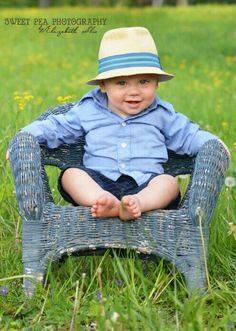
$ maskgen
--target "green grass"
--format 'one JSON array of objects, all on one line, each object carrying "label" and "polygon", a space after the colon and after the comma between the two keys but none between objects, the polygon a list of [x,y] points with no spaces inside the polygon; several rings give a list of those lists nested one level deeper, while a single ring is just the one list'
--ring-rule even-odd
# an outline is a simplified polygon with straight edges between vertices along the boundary
[{"label": "green grass", "polygon": [[[176,75],[174,80],[162,84],[158,92],[161,97],[174,104],[176,110],[184,113],[204,128],[216,134],[225,141],[231,151],[232,161],[227,175],[236,177],[235,165],[236,149],[236,115],[235,111],[236,97],[236,6],[199,6],[187,8],[154,8],[131,9],[117,8],[113,9],[57,8],[45,10],[30,9],[18,10],[2,10],[0,14],[0,84],[1,114],[0,203],[1,207],[0,222],[0,288],[7,288],[7,296],[0,295],[0,330],[69,330],[71,325],[77,330],[92,330],[91,323],[96,323],[98,330],[184,330],[188,331],[223,330],[234,330],[236,323],[236,288],[235,284],[236,268],[235,240],[236,231],[232,224],[236,223],[235,188],[223,188],[212,223],[209,250],[209,270],[211,287],[202,297],[194,296],[188,299],[184,281],[172,266],[161,261],[158,265],[153,262],[141,262],[135,254],[129,252],[128,259],[104,257],[77,258],[72,256],[62,262],[53,262],[47,276],[49,287],[38,287],[33,300],[25,299],[22,293],[22,276],[21,253],[21,221],[16,204],[10,166],[4,159],[8,144],[15,132],[49,107],[57,104],[59,96],[64,97],[71,96],[71,100],[78,100],[89,88],[84,82],[96,75],[96,60],[100,38],[107,29],[124,26],[147,26],[156,40],[164,69]],[[38,34],[38,26],[6,26],[3,19],[10,17],[45,17],[49,19],[53,17],[98,17],[107,18],[107,25],[97,27],[97,34],[70,34],[59,37],[49,34]]]}]

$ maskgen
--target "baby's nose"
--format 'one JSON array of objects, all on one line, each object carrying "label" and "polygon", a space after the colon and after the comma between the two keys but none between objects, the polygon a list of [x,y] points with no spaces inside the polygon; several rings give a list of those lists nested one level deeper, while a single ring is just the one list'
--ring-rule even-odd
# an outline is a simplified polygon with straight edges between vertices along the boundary
[{"label": "baby's nose", "polygon": [[132,85],[134,86],[130,86],[129,90],[129,94],[131,95],[135,95],[139,94],[139,90],[138,86]]}]

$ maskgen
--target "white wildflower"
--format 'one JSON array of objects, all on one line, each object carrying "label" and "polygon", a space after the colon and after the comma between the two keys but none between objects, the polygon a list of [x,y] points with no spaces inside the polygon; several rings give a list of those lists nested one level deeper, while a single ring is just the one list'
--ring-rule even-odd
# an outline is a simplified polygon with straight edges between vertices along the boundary
[{"label": "white wildflower", "polygon": [[117,312],[113,312],[112,316],[111,317],[112,322],[116,323],[119,317],[119,314]]},{"label": "white wildflower", "polygon": [[202,209],[199,205],[196,209],[196,215],[200,218],[202,219],[204,216],[204,210],[202,210]]},{"label": "white wildflower", "polygon": [[230,177],[226,177],[225,180],[225,185],[229,188],[231,188],[235,186],[236,185],[236,181],[234,177],[228,176]]}]

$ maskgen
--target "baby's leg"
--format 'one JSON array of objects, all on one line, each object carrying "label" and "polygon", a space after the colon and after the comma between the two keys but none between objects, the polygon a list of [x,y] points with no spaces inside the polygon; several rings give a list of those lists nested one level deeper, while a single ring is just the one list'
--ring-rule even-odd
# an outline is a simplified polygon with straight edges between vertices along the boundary
[{"label": "baby's leg", "polygon": [[148,186],[138,193],[133,195],[124,196],[121,201],[119,212],[119,217],[123,220],[129,220],[138,218],[142,212],[148,211],[156,209],[162,209],[166,207],[173,201],[178,197],[179,191],[179,187],[175,178],[169,175],[164,175],[155,176],[149,183]]},{"label": "baby's leg", "polygon": [[64,173],[62,177],[62,184],[63,188],[78,205],[87,206],[92,207],[91,212],[93,217],[113,217],[118,216],[119,212],[119,208],[120,202],[116,197],[107,191],[104,190],[101,186],[97,184],[95,180],[91,177],[83,170],[76,168],[68,168]]}]

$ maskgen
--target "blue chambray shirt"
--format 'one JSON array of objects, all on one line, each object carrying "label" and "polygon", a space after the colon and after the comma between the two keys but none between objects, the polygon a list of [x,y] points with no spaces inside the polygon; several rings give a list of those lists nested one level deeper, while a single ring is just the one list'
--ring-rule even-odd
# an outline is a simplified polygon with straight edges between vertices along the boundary
[{"label": "blue chambray shirt", "polygon": [[52,115],[43,121],[35,121],[22,130],[32,133],[40,143],[46,143],[49,148],[55,148],[64,143],[70,144],[78,141],[81,136],[85,135],[86,145],[85,143],[84,165],[101,173],[114,181],[118,179],[122,174],[126,174],[134,178],[138,185],[140,185],[149,179],[152,174],[163,174],[164,170],[162,164],[168,160],[167,148],[179,154],[195,155],[206,141],[212,139],[217,139],[211,133],[201,130],[198,125],[190,121],[187,117],[182,114],[175,112],[171,104],[162,100],[157,96],[152,104],[146,109],[137,115],[124,118],[121,117],[107,108],[107,95],[97,88],[91,91],[81,98],[66,114]]}]

